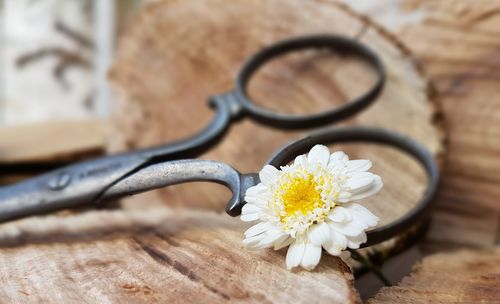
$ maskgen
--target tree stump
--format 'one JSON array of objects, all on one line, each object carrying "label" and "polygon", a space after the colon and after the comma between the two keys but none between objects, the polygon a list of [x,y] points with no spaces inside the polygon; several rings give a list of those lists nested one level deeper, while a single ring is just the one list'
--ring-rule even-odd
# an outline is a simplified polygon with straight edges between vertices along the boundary
[{"label": "tree stump", "polygon": [[353,278],[349,269],[340,259],[330,256],[324,257],[321,264],[314,272],[303,271],[289,272],[284,265],[285,250],[277,252],[270,250],[253,251],[245,249],[241,243],[243,231],[239,220],[210,212],[171,212],[163,207],[143,211],[96,211],[64,217],[51,216],[44,218],[34,218],[6,224],[0,227],[0,278],[3,284],[0,295],[3,302],[24,303],[179,303],[283,303],[287,302],[302,303],[320,302],[339,303],[357,303],[359,299],[353,284]]},{"label": "tree stump", "polygon": [[[408,135],[422,143],[438,158],[442,157],[444,137],[439,109],[429,83],[415,64],[412,55],[390,35],[369,20],[332,1],[267,1],[263,0],[241,1],[206,0],[202,1],[159,1],[148,6],[121,40],[117,59],[111,71],[111,77],[121,97],[115,121],[126,147],[131,148],[145,147],[179,139],[194,133],[208,123],[213,115],[207,105],[207,97],[232,89],[236,74],[246,58],[264,46],[282,39],[309,33],[334,33],[356,38],[374,49],[382,58],[387,69],[388,79],[382,96],[366,111],[342,123],[348,124],[385,127]],[[293,113],[319,112],[334,107],[364,92],[374,80],[373,71],[349,57],[340,58],[333,53],[312,53],[278,60],[265,67],[250,84],[249,93],[260,105]],[[366,144],[335,146],[345,149],[355,158],[367,158],[373,160],[375,172],[383,177],[386,186],[376,198],[361,202],[381,217],[381,225],[400,217],[413,207],[423,192],[425,175],[417,163],[404,154],[393,149]],[[301,137],[308,132],[273,129],[246,119],[234,124],[222,142],[202,158],[222,160],[243,172],[257,172],[274,151],[288,142]],[[164,188],[157,193],[167,205],[197,207],[222,211],[229,196],[220,186],[200,183]],[[139,197],[130,206],[142,206],[149,200]]]},{"label": "tree stump", "polygon": [[[477,1],[469,2],[449,0],[412,0],[400,1],[401,7],[397,8],[396,1],[373,6],[373,12],[363,11],[377,18],[388,18],[387,12],[410,16],[418,16],[423,20],[388,29],[406,44],[429,74],[435,84],[443,106],[448,133],[448,149],[447,164],[442,173],[442,181],[433,213],[433,223],[427,236],[418,247],[426,254],[437,252],[460,250],[455,253],[433,255],[425,259],[413,274],[396,287],[384,289],[376,297],[374,303],[419,303],[423,302],[484,303],[499,303],[499,274],[500,207],[498,200],[500,185],[498,152],[500,148],[498,116],[500,117],[498,96],[500,92],[497,69],[499,49],[500,1]],[[464,247],[482,249],[475,251],[462,251]],[[387,25],[391,20],[379,20]],[[363,6],[357,1],[357,7]]]},{"label": "tree stump", "polygon": [[447,165],[442,174],[442,181],[433,216],[433,224],[426,240],[421,247],[426,253],[467,247],[472,248],[489,248],[499,243],[500,205],[497,200],[500,195],[500,163],[498,159],[500,126],[498,122],[500,116],[498,74],[497,69],[500,43],[496,36],[500,33],[500,1],[483,1],[465,2],[461,1],[411,0],[404,3],[401,8],[406,13],[418,13],[425,16],[421,22],[411,23],[393,31],[412,51],[429,74],[436,86],[436,91],[443,105],[448,133],[448,148]]},{"label": "tree stump", "polygon": [[[442,160],[444,134],[439,108],[431,85],[422,73],[408,50],[389,34],[369,20],[332,1],[209,1],[160,1],[150,5],[143,11],[121,40],[117,58],[110,75],[120,96],[115,121],[123,143],[122,148],[132,149],[160,144],[189,136],[207,124],[213,115],[207,106],[207,98],[231,89],[237,72],[247,57],[264,46],[282,39],[308,33],[336,33],[356,38],[373,48],[383,59],[388,71],[388,81],[382,96],[366,111],[341,124],[365,125],[390,128],[412,137],[425,145],[438,160]],[[249,88],[250,94],[261,106],[298,114],[324,111],[360,94],[374,81],[372,71],[351,58],[328,54],[310,53],[275,61],[261,70]],[[336,145],[355,157],[373,159],[375,172],[383,177],[386,185],[378,197],[362,202],[381,218],[381,225],[400,217],[413,207],[423,192],[425,176],[421,168],[409,157],[393,149],[366,144]],[[234,124],[222,142],[202,157],[224,161],[244,172],[257,172],[273,152],[291,140],[301,137],[308,132],[271,129],[247,119]],[[220,186],[200,183],[165,188],[147,196],[138,196],[125,204],[125,208],[140,208],[160,200],[170,206],[194,207],[222,211],[229,196]]]}]

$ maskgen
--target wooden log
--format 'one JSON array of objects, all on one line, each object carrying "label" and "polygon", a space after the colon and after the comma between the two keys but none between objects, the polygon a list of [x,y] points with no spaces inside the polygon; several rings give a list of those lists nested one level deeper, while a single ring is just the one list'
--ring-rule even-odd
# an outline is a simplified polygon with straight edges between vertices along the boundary
[{"label": "wooden log", "polygon": [[471,2],[455,1],[414,0],[405,2],[403,9],[410,13],[418,11],[427,16],[422,22],[407,25],[396,32],[414,53],[436,84],[436,88],[442,102],[449,134],[449,149],[448,162],[443,173],[443,177],[434,215],[434,225],[423,247],[428,253],[447,249],[467,247],[486,248],[494,246],[498,239],[500,220],[500,206],[497,201],[500,194],[500,182],[498,154],[500,143],[498,139],[500,110],[498,98],[500,91],[498,84],[498,51],[500,43],[497,37],[500,32],[500,1],[479,1]]},{"label": "wooden log", "polygon": [[297,303],[358,303],[359,297],[353,286],[353,278],[349,269],[340,259],[325,255],[321,264],[314,272],[302,271],[289,272],[284,265],[285,251],[259,250],[253,251],[243,248],[241,241],[243,227],[239,220],[210,212],[172,212],[163,207],[157,209],[126,211],[98,211],[63,217],[53,216],[31,219],[0,226],[0,278],[3,286],[0,290],[1,302],[20,303],[52,303],[56,302],[73,303],[276,303],[292,302]]},{"label": "wooden log", "polygon": [[[369,20],[332,1],[266,1],[262,0],[238,1],[207,0],[203,1],[159,1],[148,6],[121,40],[117,59],[111,71],[111,78],[122,97],[117,106],[116,121],[127,148],[145,147],[185,137],[202,128],[213,116],[206,104],[209,96],[229,90],[233,85],[235,75],[247,57],[264,46],[281,39],[308,33],[338,33],[359,39],[371,47],[382,57],[388,72],[388,81],[382,96],[366,111],[344,123],[351,124],[386,127],[410,136],[421,142],[439,159],[443,150],[443,133],[438,107],[429,82],[414,63],[412,55],[390,35]],[[261,105],[294,113],[324,111],[358,95],[374,81],[371,70],[349,57],[340,58],[334,54],[311,53],[276,61],[264,68],[250,85],[250,95]],[[362,202],[381,217],[382,225],[402,216],[414,205],[423,192],[425,177],[423,171],[412,159],[392,149],[365,144],[334,147],[346,149],[355,158],[368,158],[374,161],[374,171],[384,179],[386,186],[376,198]],[[272,153],[289,141],[303,136],[307,131],[286,131],[269,128],[247,119],[233,125],[223,142],[202,157],[224,161],[244,172],[257,172]],[[223,210],[229,194],[218,186],[207,184],[190,184],[161,189],[158,194],[166,204],[177,206],[186,206]],[[145,202],[140,198],[127,206],[141,206]]]},{"label": "wooden log", "polygon": [[461,251],[453,253],[441,253],[428,256],[415,268],[411,275],[403,279],[401,283],[396,286],[383,288],[369,303],[396,303],[400,304],[411,303],[497,303],[500,295],[500,248],[480,251]]},{"label": "wooden log", "polygon": [[[498,161],[498,152],[500,145],[498,134],[499,101],[496,97],[500,92],[497,81],[498,73],[496,69],[499,44],[498,39],[500,19],[500,1],[476,1],[472,2],[456,1],[411,0],[401,1],[400,14],[417,15],[423,20],[418,22],[411,21],[406,26],[389,28],[415,55],[436,84],[436,91],[442,102],[449,138],[448,161],[442,176],[442,182],[433,215],[433,223],[427,237],[419,246],[425,254],[467,248],[491,248],[498,245],[500,223]],[[498,277],[500,252],[498,248],[481,251],[462,251],[457,253],[433,255],[425,259],[415,272],[398,286],[384,289],[377,295],[373,303],[480,303],[496,303],[500,294]],[[385,15],[380,12],[398,11],[393,2],[389,4],[379,4],[374,11],[363,11],[377,18],[388,18],[389,14]],[[386,24],[391,24],[390,20],[378,20]]]}]

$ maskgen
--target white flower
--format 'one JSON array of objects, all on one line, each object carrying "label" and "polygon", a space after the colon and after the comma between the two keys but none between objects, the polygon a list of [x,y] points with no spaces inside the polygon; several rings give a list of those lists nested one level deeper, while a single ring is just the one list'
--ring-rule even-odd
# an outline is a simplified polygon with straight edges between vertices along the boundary
[{"label": "white flower", "polygon": [[371,166],[370,160],[350,160],[344,152],[339,151],[331,154],[326,146],[317,145],[312,148],[307,156],[303,155],[296,157],[293,164],[284,166],[279,170],[267,164],[259,173],[261,183],[247,190],[245,198],[246,203],[242,210],[241,221],[259,221],[245,232],[244,244],[248,247],[261,249],[272,247],[276,250],[289,246],[286,258],[287,269],[300,266],[310,271],[319,263],[323,247],[330,255],[339,256],[346,247],[356,249],[366,241],[366,230],[377,225],[379,219],[367,209],[353,202],[377,193],[383,185],[381,178],[377,175],[367,172]]}]

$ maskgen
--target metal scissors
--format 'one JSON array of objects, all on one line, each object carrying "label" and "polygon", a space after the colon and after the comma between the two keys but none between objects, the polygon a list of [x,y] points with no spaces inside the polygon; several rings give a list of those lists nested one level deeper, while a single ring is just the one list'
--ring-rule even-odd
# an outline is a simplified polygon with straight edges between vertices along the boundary
[{"label": "metal scissors", "polygon": [[[246,116],[260,123],[277,128],[310,128],[332,123],[356,114],[375,101],[382,89],[385,81],[385,70],[379,57],[368,47],[353,39],[335,35],[312,35],[284,40],[264,48],[249,58],[236,77],[235,88],[227,93],[209,97],[209,105],[216,111],[213,120],[200,132],[186,139],[155,147],[104,157],[67,166],[19,183],[0,188],[0,222],[38,214],[90,204],[98,205],[102,202],[170,185],[193,181],[211,181],[223,184],[230,188],[233,194],[225,210],[230,216],[240,215],[246,190],[260,181],[256,173],[242,174],[223,162],[193,159],[207,150],[223,137],[232,122]],[[375,83],[365,93],[341,106],[322,113],[307,115],[298,115],[273,112],[254,103],[247,94],[247,84],[257,70],[272,59],[287,53],[306,49],[325,49],[357,57],[371,65],[377,76]],[[291,161],[296,155],[304,153],[316,143],[324,144],[351,141],[368,141],[394,146],[413,156],[423,165],[429,177],[427,191],[419,204],[405,216],[391,223],[368,232],[368,242],[363,245],[368,246],[393,237],[398,231],[411,225],[426,213],[436,190],[439,173],[433,157],[423,146],[408,138],[390,131],[381,129],[348,127],[323,130],[290,144],[279,151],[269,160],[269,164],[279,167]]]}]

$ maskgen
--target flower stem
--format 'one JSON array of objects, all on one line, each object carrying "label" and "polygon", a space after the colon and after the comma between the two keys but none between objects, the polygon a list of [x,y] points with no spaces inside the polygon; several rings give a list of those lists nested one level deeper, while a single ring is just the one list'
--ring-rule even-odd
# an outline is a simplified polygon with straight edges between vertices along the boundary
[{"label": "flower stem", "polygon": [[383,282],[385,286],[390,286],[392,285],[389,280],[385,277],[381,271],[380,267],[377,266],[373,264],[369,258],[365,257],[357,252],[353,250],[352,252],[351,250],[351,257],[364,265],[368,269],[373,273]]}]

